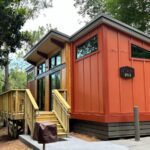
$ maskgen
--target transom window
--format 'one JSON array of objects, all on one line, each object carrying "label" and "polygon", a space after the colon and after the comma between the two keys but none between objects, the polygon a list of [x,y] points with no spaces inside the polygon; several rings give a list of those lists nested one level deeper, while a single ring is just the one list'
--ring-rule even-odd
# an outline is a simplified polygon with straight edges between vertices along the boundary
[{"label": "transom window", "polygon": [[134,58],[149,59],[150,59],[150,51],[147,50],[136,45],[132,44],[131,46],[132,56]]},{"label": "transom window", "polygon": [[82,44],[78,46],[77,45],[76,52],[76,58],[78,59],[83,57],[98,50],[98,38],[96,34],[95,36],[94,36]]},{"label": "transom window", "polygon": [[50,63],[50,68],[53,68],[61,64],[61,56],[62,55],[58,54],[54,56],[52,58],[51,56]]},{"label": "transom window", "polygon": [[41,64],[40,64],[37,69],[38,69],[38,74],[42,74],[42,73],[46,72],[46,66],[45,62]]}]

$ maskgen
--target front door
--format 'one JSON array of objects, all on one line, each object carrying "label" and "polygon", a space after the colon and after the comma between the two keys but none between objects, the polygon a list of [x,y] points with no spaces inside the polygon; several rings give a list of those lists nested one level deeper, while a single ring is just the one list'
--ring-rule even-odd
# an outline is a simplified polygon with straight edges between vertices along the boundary
[{"label": "front door", "polygon": [[50,110],[54,109],[53,108],[53,104],[52,91],[54,89],[60,89],[61,88],[60,77],[60,71],[56,72],[50,75],[50,95],[51,93],[50,98]]},{"label": "front door", "polygon": [[45,108],[44,109],[45,102],[44,104],[45,100],[45,82],[44,78],[42,78],[37,81],[38,87],[37,85],[38,89],[37,91],[38,91],[37,95],[38,93],[37,101],[38,107],[39,105],[39,110],[44,110]]}]

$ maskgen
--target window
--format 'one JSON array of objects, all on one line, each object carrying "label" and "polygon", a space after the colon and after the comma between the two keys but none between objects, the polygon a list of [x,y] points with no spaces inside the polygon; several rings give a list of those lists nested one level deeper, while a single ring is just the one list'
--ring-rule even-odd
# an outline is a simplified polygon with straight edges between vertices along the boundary
[{"label": "window", "polygon": [[97,49],[98,51],[98,38],[96,34],[95,36],[94,36],[82,44],[78,46],[77,45],[76,54],[76,58],[78,59],[83,57],[87,55],[96,51]]},{"label": "window", "polygon": [[39,65],[38,68],[38,74],[42,74],[42,73],[46,72],[46,65],[47,64],[43,63]]},{"label": "window", "polygon": [[27,73],[27,80],[28,82],[34,80],[34,70],[33,70]]},{"label": "window", "polygon": [[138,46],[132,44],[131,47],[132,54],[131,54],[133,58],[139,58],[146,59],[150,59],[150,51],[147,50]]},{"label": "window", "polygon": [[62,55],[58,54],[54,56],[50,59],[50,68],[53,68],[61,64],[61,56]]}]

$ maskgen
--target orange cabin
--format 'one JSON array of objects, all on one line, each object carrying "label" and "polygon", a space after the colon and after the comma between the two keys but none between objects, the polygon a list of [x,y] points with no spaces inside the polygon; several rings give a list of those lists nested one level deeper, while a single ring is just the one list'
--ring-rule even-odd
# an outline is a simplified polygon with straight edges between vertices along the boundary
[{"label": "orange cabin", "polygon": [[[141,128],[143,131],[140,135],[147,135],[150,128],[144,129],[145,124],[150,124],[150,46],[150,36],[127,25],[121,22],[104,15],[99,16],[73,35],[69,37],[59,32],[54,32],[60,37],[52,36],[56,38],[55,44],[60,47],[62,43],[67,46],[67,51],[61,50],[60,51],[62,58],[67,59],[64,61],[66,69],[61,72],[61,77],[60,89],[64,86],[67,90],[68,97],[67,101],[71,107],[71,119],[70,117],[71,130],[96,136],[104,139],[117,137],[134,136],[133,123],[133,107],[138,105],[140,114]],[[48,38],[44,37],[39,43],[42,43],[44,48],[43,53],[39,54],[31,54],[26,57],[26,60],[37,67],[39,63],[44,61],[48,62],[52,55],[59,52],[54,49],[54,52],[46,51],[44,47],[50,48],[46,44]],[[35,98],[40,89],[37,86],[37,82],[38,76],[33,84],[29,83],[27,84],[35,96]],[[51,96],[47,96],[44,101],[48,106],[52,102]],[[49,83],[51,77],[45,73],[45,81]],[[45,90],[45,97],[50,94],[50,90]],[[43,57],[36,59],[36,55],[43,55]],[[45,84],[45,88],[51,86],[51,84]],[[42,46],[39,48],[34,48],[42,51]],[[41,41],[45,42],[45,47]],[[44,108],[48,110],[49,106]],[[65,79],[65,86],[63,82]],[[44,59],[44,53],[46,57]]]}]

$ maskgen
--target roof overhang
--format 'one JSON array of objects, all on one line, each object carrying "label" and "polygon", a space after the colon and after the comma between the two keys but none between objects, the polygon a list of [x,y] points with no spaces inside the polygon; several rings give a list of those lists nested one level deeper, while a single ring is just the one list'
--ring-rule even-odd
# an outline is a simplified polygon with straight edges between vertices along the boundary
[{"label": "roof overhang", "polygon": [[75,41],[83,36],[95,28],[103,24],[110,26],[116,29],[125,33],[141,40],[150,44],[150,35],[149,35],[126,24],[122,22],[108,16],[109,15],[102,14],[98,16],[74,34],[71,36],[69,36],[63,33],[58,31],[52,30],[41,39],[26,55],[24,58],[26,58],[24,59],[30,63],[30,64],[35,65],[43,58],[47,59],[48,58],[48,54],[56,50],[58,50],[58,48],[63,48],[64,43],[68,42],[72,42]]},{"label": "roof overhang", "polygon": [[24,57],[24,59],[28,62],[33,65],[36,65],[42,58],[47,59],[49,54],[54,51],[59,49],[63,49],[65,44],[65,43],[69,41],[69,36],[66,35],[62,33],[57,31],[52,30],[47,34],[29,51]]}]

